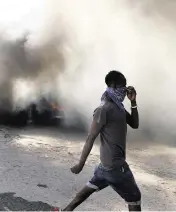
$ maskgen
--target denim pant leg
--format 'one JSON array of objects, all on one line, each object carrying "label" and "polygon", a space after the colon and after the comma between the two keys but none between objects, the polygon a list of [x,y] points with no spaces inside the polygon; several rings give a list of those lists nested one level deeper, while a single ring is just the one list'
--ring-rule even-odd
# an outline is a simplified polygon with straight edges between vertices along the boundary
[{"label": "denim pant leg", "polygon": [[107,183],[129,204],[132,205],[139,205],[141,200],[141,194],[139,189],[137,185],[131,170],[130,169],[127,163],[124,166],[118,167],[112,170],[104,172],[104,178],[105,178]]},{"label": "denim pant leg", "polygon": [[91,179],[87,184],[87,186],[96,190],[97,191],[101,190],[107,187],[108,185],[108,183],[104,177],[104,173],[103,169],[100,168],[100,164],[95,170],[94,172],[94,176]]}]

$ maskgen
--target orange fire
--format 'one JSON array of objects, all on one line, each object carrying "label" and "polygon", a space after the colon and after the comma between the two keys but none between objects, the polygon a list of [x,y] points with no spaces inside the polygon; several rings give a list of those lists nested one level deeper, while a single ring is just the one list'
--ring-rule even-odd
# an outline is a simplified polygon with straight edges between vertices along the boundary
[{"label": "orange fire", "polygon": [[64,110],[62,108],[57,105],[57,104],[53,102],[52,104],[51,102],[51,107],[55,110],[59,110],[57,111]]}]

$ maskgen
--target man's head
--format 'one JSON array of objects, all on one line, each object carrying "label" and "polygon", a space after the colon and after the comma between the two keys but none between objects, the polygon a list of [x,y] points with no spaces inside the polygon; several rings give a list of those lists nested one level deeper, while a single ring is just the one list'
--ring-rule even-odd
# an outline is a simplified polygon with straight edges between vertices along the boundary
[{"label": "man's head", "polygon": [[107,74],[105,78],[105,82],[109,88],[110,87],[113,88],[119,87],[123,86],[122,87],[126,86],[126,79],[124,75],[118,71],[112,70],[114,71],[111,71]]}]

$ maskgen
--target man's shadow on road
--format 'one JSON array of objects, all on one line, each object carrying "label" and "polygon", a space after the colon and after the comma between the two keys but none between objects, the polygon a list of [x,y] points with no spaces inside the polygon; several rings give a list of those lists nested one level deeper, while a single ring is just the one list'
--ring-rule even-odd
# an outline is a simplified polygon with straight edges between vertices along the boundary
[{"label": "man's shadow on road", "polygon": [[32,202],[26,200],[20,197],[14,197],[15,193],[1,193],[0,196],[0,211],[54,211],[55,207],[52,206],[46,203],[40,201]]}]

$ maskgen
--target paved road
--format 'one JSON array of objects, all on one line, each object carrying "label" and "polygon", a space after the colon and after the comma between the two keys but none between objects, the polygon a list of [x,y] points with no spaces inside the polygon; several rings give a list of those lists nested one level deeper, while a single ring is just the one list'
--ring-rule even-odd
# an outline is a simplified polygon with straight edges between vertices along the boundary
[{"label": "paved road", "polygon": [[4,193],[0,194],[0,211],[54,211],[54,207],[46,203],[39,201],[29,201],[21,197],[19,197],[15,196],[15,193],[10,193]]},{"label": "paved road", "polygon": [[[83,137],[75,134],[71,134],[63,132],[54,131],[50,129],[45,128],[43,129],[24,129],[19,130],[9,129],[6,133],[1,131],[0,132],[0,198],[1,210],[24,211],[29,211],[33,210],[38,211],[42,211],[54,210],[54,207],[64,207],[75,195],[78,190],[89,180],[92,175],[94,167],[99,162],[99,147],[95,146],[83,171],[78,175],[71,174],[69,170],[71,166],[77,162],[80,156],[80,152],[84,143]],[[143,196],[143,209],[152,211],[161,210],[176,210],[176,163],[175,159],[176,155],[175,147],[147,145],[136,148],[133,145],[128,147],[128,161],[135,175]],[[77,209],[88,211],[111,211],[128,210],[123,201],[112,189],[108,188],[93,195],[82,205]],[[4,138],[4,133],[7,136]]]}]

